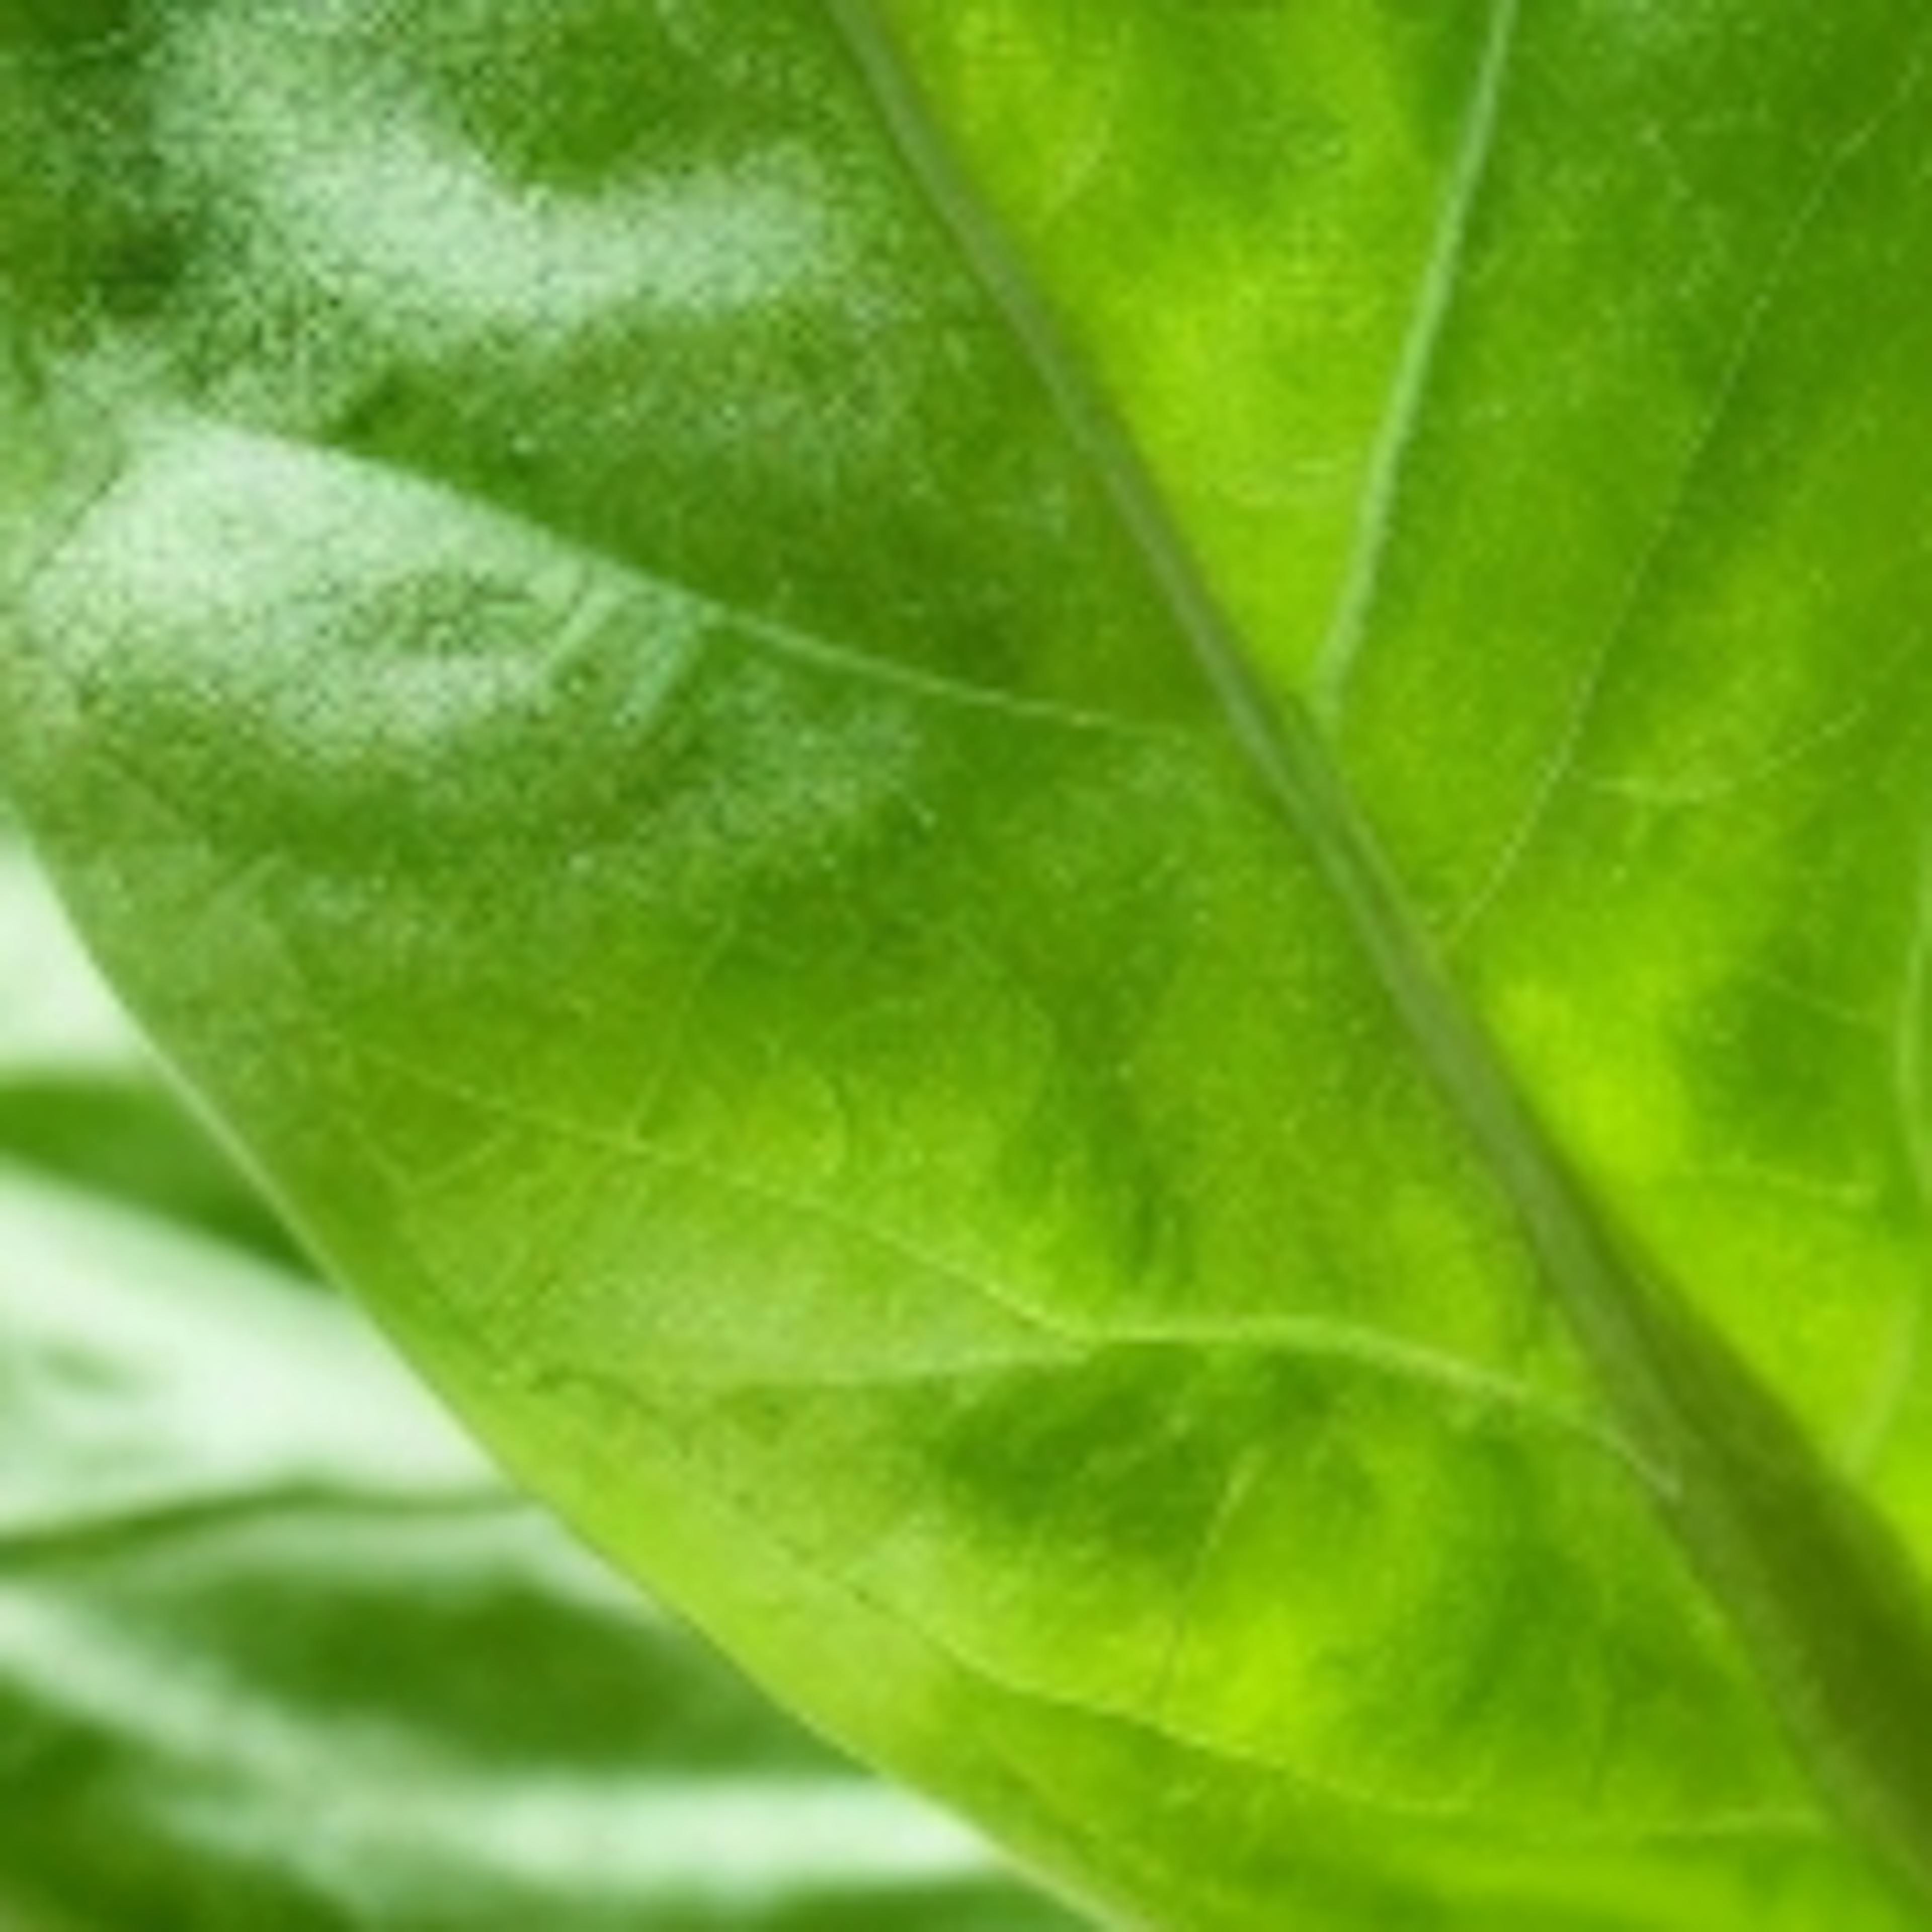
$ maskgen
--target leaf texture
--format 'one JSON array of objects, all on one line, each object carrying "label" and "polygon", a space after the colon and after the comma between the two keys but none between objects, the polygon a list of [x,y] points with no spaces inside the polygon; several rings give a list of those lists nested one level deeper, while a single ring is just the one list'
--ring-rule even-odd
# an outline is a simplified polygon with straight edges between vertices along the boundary
[{"label": "leaf texture", "polygon": [[1924,1248],[1920,516],[1928,46],[1910,8],[1550,4],[1090,8],[1077,0],[637,6],[206,3],[12,21],[4,62],[8,622],[0,723],[22,804],[118,986],[326,1254],[528,1480],[839,1736],[981,1815],[1103,1910],[1184,1928],[1905,1925],[1912,1912],[1879,1868],[1927,1868],[1928,1414],[1917,1353]]}]

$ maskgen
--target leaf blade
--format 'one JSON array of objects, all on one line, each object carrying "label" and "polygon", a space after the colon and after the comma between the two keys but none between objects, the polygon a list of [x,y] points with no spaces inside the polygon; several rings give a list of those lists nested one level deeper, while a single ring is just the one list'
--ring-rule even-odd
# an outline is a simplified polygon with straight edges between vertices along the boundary
[{"label": "leaf blade", "polygon": [[[1288,1690],[1244,1679],[1240,1697],[1192,1719],[1201,1742],[1346,1764],[1370,1792],[1399,1801],[1428,1756],[1413,1741],[1426,1729],[1412,1710],[1394,1752],[1381,1748],[1392,1707],[1324,1684],[1375,1651],[1360,1632],[1328,1621],[1319,1583],[1295,1578],[1297,1618],[1276,1629],[1269,1607],[1245,1599],[1288,1546],[1281,1523],[1296,1510],[1322,1522],[1318,1450],[1352,1468],[1390,1550],[1407,1551],[1404,1484],[1426,1492],[1419,1471],[1456,1472],[1442,1516],[1479,1524],[1486,1457],[1529,1468],[1537,1460],[1485,1427],[1481,1453],[1426,1422],[1413,1436],[1378,1409],[1372,1428],[1331,1430],[1270,1382],[1244,1399],[1295,1417],[1296,1465],[1288,1474],[1270,1468],[1258,1516],[1244,1502],[1244,1458],[1206,1419],[1227,1404],[1204,1336],[1216,1323],[1264,1328],[1270,1292],[1292,1268],[1316,1310],[1390,1330],[1398,1352],[1418,1342],[1521,1378],[1558,1407],[1576,1397],[1574,1364],[1535,1332],[1530,1258],[1506,1227],[1508,1207],[1458,1146],[1461,1130],[1425,1096],[1377,981],[1333,933],[1330,896],[1304,859],[1286,856],[1179,672],[1145,574],[1104,532],[1048,416],[951,271],[916,314],[945,321],[951,417],[916,357],[892,364],[918,398],[898,422],[944,425],[889,514],[861,526],[869,555],[916,530],[914,572],[895,574],[880,561],[858,606],[858,582],[804,555],[796,535],[815,484],[748,469],[742,450],[727,452],[730,515],[698,533],[652,522],[648,470],[598,506],[559,454],[534,485],[501,421],[480,428],[430,392],[448,384],[438,330],[454,330],[502,386],[474,414],[506,413],[503,396],[536,397],[536,429],[551,440],[608,410],[608,371],[589,370],[576,338],[521,334],[496,284],[452,273],[463,251],[452,247],[403,272],[393,252],[356,254],[358,238],[328,224],[320,251],[296,265],[354,308],[379,340],[405,340],[370,358],[388,384],[316,420],[316,403],[284,370],[256,368],[290,449],[336,442],[368,466],[303,455],[259,474],[288,478],[284,508],[302,498],[301,478],[358,508],[292,517],[292,542],[268,530],[238,473],[182,518],[183,492],[135,481],[52,558],[30,612],[50,665],[14,668],[46,832],[74,855],[116,818],[124,850],[140,853],[174,931],[221,933],[218,970],[122,952],[148,1016],[184,1047],[220,1061],[230,1105],[248,1114],[350,1271],[387,1281],[396,1320],[425,1340],[458,1295],[510,1325],[507,1352],[443,1335],[445,1366],[497,1410],[497,1425],[610,1535],[655,1544],[737,1640],[800,1678],[818,1676],[798,1606],[858,1619],[907,1679],[953,1709],[958,1685],[1097,1676],[1109,1717],[1140,1718],[1167,1702],[1172,1635],[1150,1628],[1148,1591],[1130,1580],[1096,1606],[1070,1594],[1048,1557],[1055,1532],[1126,1562],[1135,1538],[1132,1513],[1070,1480],[1030,1540],[1000,1522],[1031,1485],[1023,1471],[962,1504],[949,1486],[952,1515],[915,1502],[923,1481],[1000,1468],[999,1402],[925,1420],[860,1391],[841,1404],[807,1385],[764,1409],[752,1398],[760,1351],[778,1358],[821,1341],[828,1360],[865,1347],[880,1308],[889,1310],[882,1355],[914,1365],[984,1350],[988,1361],[1012,1354],[1016,1322],[1087,1342],[1094,1375],[1042,1406],[1064,1420],[1069,1440],[1164,1435],[1178,1467],[1211,1440],[1220,1481],[1206,1496],[1182,1492],[1173,1509],[1211,1554],[1225,1513],[1242,1526],[1238,1560],[1215,1557],[1237,1604],[1218,1641],[1229,1658],[1252,1654],[1294,1678]],[[506,728],[466,739],[460,680],[433,646],[440,627],[494,634],[500,659],[539,642],[544,624],[568,635],[562,559],[520,525],[431,533],[430,504],[377,484],[371,457],[516,508],[535,496],[544,513],[526,520],[620,558],[648,582],[737,580],[700,626],[689,608],[624,584],[628,640],[600,631],[591,665],[649,664],[666,656],[682,664],[695,627],[705,630],[694,765],[662,758],[663,740],[617,732],[604,770],[670,770],[692,810],[665,809],[663,794],[599,798],[595,784],[571,793],[546,768],[558,760],[547,707],[593,724],[596,706],[539,679],[491,686],[487,661],[482,688]],[[748,670],[722,605],[875,647],[1091,717],[1096,709],[1152,718],[1167,735],[1145,743],[1046,746],[1008,704],[972,721]],[[1678,1604],[1672,1584],[1634,1582],[1564,1557],[1556,1586],[1580,1604],[1610,1599],[1619,1608],[1571,1654],[1552,1655],[1540,1685],[1574,1687],[1590,1660],[1636,1653],[1653,1628],[1683,1629],[1687,1696],[1735,1725],[1747,1789],[1783,1798],[1786,1774],[1724,1644]],[[802,9],[769,28],[770,65],[746,85],[758,110],[835,159],[820,182],[881,179],[880,152],[864,134]],[[721,454],[651,381],[644,345],[672,341],[653,311],[700,287],[729,380],[745,385],[738,285],[658,274],[643,319],[615,302],[608,320],[680,460]],[[178,582],[178,608],[128,580],[128,560],[198,541],[280,556],[261,598],[208,594],[211,586]],[[968,1770],[932,1757],[926,1774],[976,1788],[981,1803],[1065,1840],[1061,1854],[1106,1869],[1128,1855],[1090,1843],[1010,1764],[996,1736]],[[1529,1478],[1534,1514],[1604,1532],[1636,1576],[1669,1570],[1646,1534],[1639,1497],[1611,1499],[1592,1475]],[[401,783],[400,739],[367,692],[359,665],[372,658],[441,691],[440,763]],[[794,767],[814,781],[733,818],[717,788],[689,773],[710,768],[743,773],[773,768],[770,734],[760,740],[724,686],[760,692],[793,738]],[[806,1565],[782,1551],[760,1576],[746,1552],[742,1504],[706,1510],[685,1492],[700,1475],[727,1499],[748,1484],[790,1496],[786,1508],[806,1527]],[[320,558],[321,632],[290,659],[326,686],[276,684],[284,668],[250,669],[242,640],[287,631],[289,584],[304,582],[304,545]],[[1535,1757],[1519,1712],[1490,1713],[1472,1756],[1480,1802],[1520,1806]],[[1162,1359],[1119,1372],[1092,1335],[1195,1336],[1200,1370],[1178,1420],[1160,1398],[1175,1378]],[[1029,611],[964,586],[943,597],[914,580],[933,559],[999,554],[1030,590]],[[848,1729],[872,1727],[880,1748],[918,1760],[902,1714],[883,1708],[892,1694],[834,1673],[819,1687]],[[842,1523],[773,1465],[786,1432],[840,1453],[848,1493]],[[1646,1742],[1619,1746],[1633,1771],[1628,1799],[1639,1818],[1678,1774],[1662,1769],[1684,1742],[1656,1718]],[[825,422],[830,388],[784,368],[750,387],[767,419]],[[369,94],[394,107],[387,52],[358,40],[353,27],[322,34],[319,73],[374,68]],[[552,1246],[579,1282],[545,1301],[547,1334],[519,1311],[506,1261],[548,1282],[538,1257]],[[192,32],[175,71],[214,86],[209,126],[260,139]],[[868,234],[878,261],[930,263],[918,216],[901,198]],[[647,1365],[668,1358],[688,1377],[709,1349],[733,1363],[736,1402],[694,1400]],[[1182,1617],[1202,1599],[1185,1537],[1167,1552],[1151,1600]],[[1408,1594],[1389,1607],[1399,1655],[1402,1616],[1424,1604],[1456,1604],[1456,1580],[1397,1558]],[[986,478],[966,460],[975,427],[997,421],[1003,445],[1023,447],[1035,470]],[[246,10],[213,14],[232,70],[274,75]],[[475,744],[508,754],[507,778],[475,818],[459,774]],[[842,321],[791,318],[798,341],[840,345],[880,286],[856,274]],[[772,550],[734,561],[718,548],[726,526],[776,500]],[[1326,804],[1316,814],[1370,908],[1367,925],[1390,924],[1374,909],[1351,819]],[[543,869],[591,847],[605,860],[604,912]],[[1110,1014],[1099,992],[1149,927],[1185,939],[1138,968]],[[631,1348],[629,1405],[604,1399],[584,1364],[608,1352],[612,1332]],[[482,1103],[478,1061],[494,1062],[508,1039],[528,1065],[516,1066],[510,1117]],[[734,41],[700,11],[642,28],[696,41],[728,61]],[[1475,1540],[1474,1574],[1510,1578],[1535,1540]],[[350,526],[374,530],[423,510],[418,550],[387,558]],[[1147,1205],[1232,1198],[1238,1205],[1198,1216],[1198,1252]],[[714,824],[757,828],[763,868],[741,853],[727,861],[693,831]],[[1507,1593],[1474,1617],[1457,1660],[1474,1682],[1487,1666],[1476,1632],[1504,1628]],[[248,963],[263,1000],[245,1025],[218,1014],[222,988]],[[887,1627],[915,1607],[950,1628],[932,1656]],[[272,240],[305,232],[313,184],[269,219],[248,217]],[[1317,1157],[1331,1138],[1358,1149],[1366,1180],[1352,1189]],[[800,1291],[761,1334],[753,1275]],[[74,857],[82,893],[106,909],[121,887]],[[1202,1073],[1232,1035],[1248,1062],[1239,1078]],[[1184,1834],[1158,1855],[1171,1868],[1136,1882],[1180,1888]],[[619,1260],[658,1269],[661,1292],[616,1286]],[[479,304],[510,328],[515,353],[495,348],[476,328]],[[344,938],[364,923],[400,942],[352,957]],[[1464,1714],[1469,1693],[1438,1686],[1427,1722]],[[1012,798],[1040,797],[1037,816],[986,803],[988,774]],[[818,104],[801,121],[781,80],[788,62]],[[1108,825],[1117,849],[1102,860],[1068,821]],[[1286,984],[1258,990],[1244,974],[1255,959],[1280,962]],[[574,1000],[548,984],[548,962],[562,956],[579,976]],[[626,1442],[675,1478],[641,1477],[605,1438]],[[988,908],[973,874],[996,878],[1015,904],[1010,914]],[[971,1038],[937,1073],[921,1072],[934,1040]],[[332,729],[351,753],[325,776],[313,768]],[[1360,1444],[1382,1432],[1402,1447],[1380,1470]],[[923,824],[946,826],[966,857],[938,858]],[[732,140],[764,122],[718,106],[718,125]],[[620,810],[646,807],[650,836],[621,836]],[[736,1312],[722,1323],[691,1288],[705,1280]],[[494,858],[467,868],[450,854],[480,835]],[[320,92],[312,74],[282,86],[305,112]],[[574,268],[562,280],[572,300],[610,284]],[[1400,1213],[1377,1214],[1386,1177],[1403,1176]],[[711,1444],[715,1461],[681,1464],[687,1432]],[[1029,1601],[1003,1604],[1016,1550]],[[220,417],[234,408],[219,382],[195,399]],[[754,171],[737,182],[762,209],[771,183]],[[1347,1571],[1340,1528],[1324,1524],[1337,1576]],[[362,154],[326,124],[317,152]],[[962,526],[942,538],[928,518],[936,501]],[[488,204],[524,235],[515,195]],[[482,1212],[484,1232],[458,1238],[452,1224]],[[1411,1877],[1424,1893],[1454,1892],[1447,1877]],[[531,838],[532,812],[569,836]],[[962,1314],[962,1288],[999,1286]],[[465,577],[459,550],[498,560]],[[781,1240],[797,1245],[790,1269],[771,1265]],[[1298,1116],[1284,1121],[1268,1103],[1293,1094]],[[232,721],[247,720],[238,786]],[[844,1298],[822,1291],[836,1276],[862,1286]],[[303,1064],[265,1067],[300,1042]],[[535,1373],[520,1352],[535,1345],[549,1358]],[[1102,1629],[1130,1634],[1126,1643],[1092,1644]],[[1056,1160],[1042,1152],[1057,1140],[1078,1150]],[[488,1012],[488,1048],[469,1007]],[[677,845],[682,873],[652,848]],[[989,667],[985,638],[1009,640]],[[1511,1144],[1526,1138],[1519,1124],[1503,1132]]]}]

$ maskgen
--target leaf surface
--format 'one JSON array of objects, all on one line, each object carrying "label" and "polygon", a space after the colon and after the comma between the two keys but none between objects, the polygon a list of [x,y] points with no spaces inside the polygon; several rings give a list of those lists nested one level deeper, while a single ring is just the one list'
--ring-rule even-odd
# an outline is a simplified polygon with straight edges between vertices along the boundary
[{"label": "leaf surface", "polygon": [[627,7],[464,0],[406,24],[374,4],[213,1],[10,27],[6,104],[10,608],[0,716],[22,803],[118,986],[331,1258],[530,1480],[838,1735],[978,1813],[1103,1908],[1185,1928],[1814,1925],[1909,1923],[1870,1860],[1928,1870],[1932,1447],[1916,1347],[1923,1261],[1922,473],[1927,47],[1910,8],[1370,4],[1096,9],[1067,0]]}]

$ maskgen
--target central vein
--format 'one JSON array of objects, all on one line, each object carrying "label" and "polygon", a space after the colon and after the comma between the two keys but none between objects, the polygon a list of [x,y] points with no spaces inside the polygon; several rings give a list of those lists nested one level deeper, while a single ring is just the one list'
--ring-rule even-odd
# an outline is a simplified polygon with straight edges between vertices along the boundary
[{"label": "central vein", "polygon": [[[1660,1478],[1656,1504],[1690,1564],[1723,1609],[1821,1787],[1874,1847],[1932,1898],[1932,1607],[1908,1554],[1881,1519],[1834,1474],[1778,1400],[1616,1225],[1520,1088],[1492,1041],[1448,976],[1306,706],[1263,684],[1180,536],[1138,449],[1085,373],[1052,311],[958,164],[870,0],[820,0],[860,72],[896,148],[1030,361],[1070,437],[1101,484],[1217,698],[1228,725],[1287,828],[1310,850],[1416,1050],[1505,1193],[1614,1417]],[[1425,392],[1466,231],[1486,170],[1520,0],[1498,0],[1465,142],[1380,448],[1371,459],[1366,566],[1359,557],[1318,676],[1333,700],[1366,632],[1376,556],[1393,514],[1403,448]]]}]

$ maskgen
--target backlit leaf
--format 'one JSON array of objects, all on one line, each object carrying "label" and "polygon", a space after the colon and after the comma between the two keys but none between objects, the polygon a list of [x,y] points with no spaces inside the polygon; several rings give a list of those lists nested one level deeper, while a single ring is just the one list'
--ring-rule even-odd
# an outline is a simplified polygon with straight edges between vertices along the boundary
[{"label": "backlit leaf", "polygon": [[1101,1910],[1179,1928],[1890,1928],[1932,1886],[1932,1410],[1917,1356],[1925,1259],[1923,852],[1932,47],[1905,0],[1228,3],[868,0],[456,0],[407,14],[370,0],[108,4],[1,16],[6,608],[0,730],[22,806],[120,990],[328,1258],[528,1480],[823,1725],[983,1818]]}]

